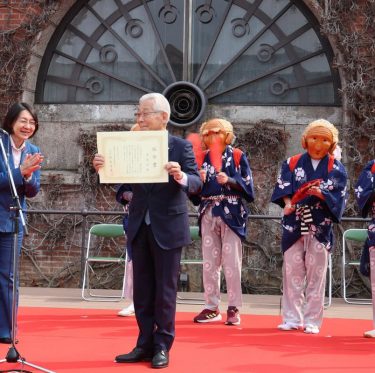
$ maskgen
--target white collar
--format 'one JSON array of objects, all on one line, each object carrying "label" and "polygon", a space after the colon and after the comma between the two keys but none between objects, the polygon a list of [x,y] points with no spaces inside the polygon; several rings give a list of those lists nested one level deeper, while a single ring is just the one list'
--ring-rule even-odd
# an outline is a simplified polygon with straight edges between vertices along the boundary
[{"label": "white collar", "polygon": [[11,135],[9,136],[10,138],[11,145],[13,149],[18,151],[22,151],[24,150],[26,146],[25,141],[23,142],[21,146],[17,148],[15,144]]}]

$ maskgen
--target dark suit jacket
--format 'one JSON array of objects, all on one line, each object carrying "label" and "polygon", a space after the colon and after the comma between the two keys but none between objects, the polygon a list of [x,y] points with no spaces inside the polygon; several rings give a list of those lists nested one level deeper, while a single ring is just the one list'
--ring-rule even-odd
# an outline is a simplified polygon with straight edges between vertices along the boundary
[{"label": "dark suit jacket", "polygon": [[154,236],[159,246],[164,249],[172,249],[188,245],[191,241],[189,229],[188,211],[187,204],[187,193],[197,193],[200,189],[202,184],[200,178],[195,161],[191,143],[187,141],[177,137],[169,135],[168,148],[169,146],[169,153],[168,160],[178,162],[181,166],[182,171],[186,173],[188,178],[188,184],[186,188],[178,183],[170,175],[168,183],[140,184],[131,184],[131,189],[133,192],[133,196],[130,206],[129,212],[128,239],[131,247],[134,239],[141,225],[144,221],[146,212],[148,209],[150,218],[151,226]]}]

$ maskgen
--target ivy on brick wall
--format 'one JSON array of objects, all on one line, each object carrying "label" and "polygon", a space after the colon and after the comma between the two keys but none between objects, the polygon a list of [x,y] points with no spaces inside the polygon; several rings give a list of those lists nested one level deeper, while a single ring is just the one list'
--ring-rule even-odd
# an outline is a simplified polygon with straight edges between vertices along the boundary
[{"label": "ivy on brick wall", "polygon": [[[114,187],[109,185],[99,183],[99,178],[94,169],[92,163],[94,156],[97,151],[97,145],[96,132],[107,131],[105,132],[116,131],[120,131],[129,130],[122,124],[109,124],[105,126],[96,127],[94,131],[80,130],[78,141],[83,153],[83,158],[78,170],[81,176],[81,192],[83,193],[85,200],[85,205],[89,208],[95,208],[96,202],[99,199],[107,199],[110,193],[109,190],[114,191]],[[112,196],[112,200],[108,202],[107,209],[113,209],[114,207],[113,194]]]},{"label": "ivy on brick wall", "polygon": [[[342,76],[342,96],[344,117],[343,122],[343,146],[347,169],[351,180],[355,182],[362,167],[371,159],[375,159],[375,22],[375,1],[361,0],[322,0],[323,16],[321,24],[321,29],[333,42],[338,52],[334,67],[339,68]],[[353,266],[353,274],[348,280],[348,295],[367,297],[371,296],[368,279],[360,275],[357,268]],[[351,193],[347,205],[345,215],[359,216],[353,193],[353,185],[351,185]],[[356,259],[360,256],[361,247],[348,245],[349,257]],[[335,256],[341,253],[340,243],[338,241]],[[341,261],[335,259],[338,268]],[[337,289],[342,284],[338,280]],[[343,228],[339,226],[342,232]]]},{"label": "ivy on brick wall", "polygon": [[344,148],[346,152],[350,169],[357,175],[360,168],[369,160],[375,158],[375,28],[375,1],[359,0],[327,1],[321,1],[324,11],[321,26],[323,32],[332,39],[340,55],[335,62],[335,67],[340,69],[343,77],[342,94],[345,112],[344,135]]},{"label": "ivy on brick wall", "polygon": [[[281,163],[287,156],[286,152],[288,140],[290,136],[285,130],[282,124],[274,121],[264,120],[254,124],[243,133],[239,134],[236,145],[246,152],[253,173],[256,197],[256,202],[249,205],[250,214],[261,215],[268,215],[269,203],[274,186]],[[248,223],[248,231],[247,238],[243,245],[243,254],[242,283],[244,293],[261,294],[280,294],[282,256],[280,249],[280,220],[264,220],[250,219]]]},{"label": "ivy on brick wall", "polygon": [[[11,2],[3,2],[0,10],[4,20],[0,29],[0,118],[2,119],[10,105],[19,100],[22,95],[23,85],[27,72],[27,63],[31,56],[32,49],[37,39],[38,34],[46,27],[48,21],[58,8],[62,0],[47,0],[29,1],[15,0]],[[19,21],[23,16],[23,21]]]}]

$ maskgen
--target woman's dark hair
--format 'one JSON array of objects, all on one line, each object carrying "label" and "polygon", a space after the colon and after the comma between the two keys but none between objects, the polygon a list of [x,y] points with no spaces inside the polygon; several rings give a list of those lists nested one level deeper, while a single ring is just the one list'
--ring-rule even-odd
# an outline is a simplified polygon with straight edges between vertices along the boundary
[{"label": "woman's dark hair", "polygon": [[13,127],[18,117],[23,110],[27,110],[33,118],[35,122],[35,130],[32,136],[30,136],[30,137],[34,136],[38,129],[38,119],[37,115],[30,105],[26,103],[22,102],[18,103],[16,103],[11,106],[8,110],[3,122],[2,127],[5,130],[10,134],[14,133],[13,132]]}]

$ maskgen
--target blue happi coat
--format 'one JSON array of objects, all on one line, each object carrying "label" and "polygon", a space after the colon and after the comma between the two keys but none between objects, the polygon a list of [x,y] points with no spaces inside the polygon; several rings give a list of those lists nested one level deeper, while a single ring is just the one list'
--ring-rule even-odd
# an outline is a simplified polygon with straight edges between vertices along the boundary
[{"label": "blue happi coat", "polygon": [[227,145],[222,155],[222,172],[225,172],[230,178],[234,179],[240,188],[238,189],[232,187],[228,184],[224,185],[220,185],[216,180],[217,173],[210,161],[209,152],[205,155],[202,167],[206,172],[206,179],[204,183],[200,194],[199,201],[200,201],[198,222],[200,227],[203,214],[209,205],[212,205],[212,212],[213,216],[219,216],[228,226],[235,233],[242,239],[246,239],[246,227],[248,214],[248,210],[243,200],[251,203],[254,199],[254,194],[252,173],[247,159],[244,153],[242,153],[238,166],[235,163],[233,155],[233,146]]},{"label": "blue happi coat", "polygon": [[375,160],[371,160],[362,171],[355,187],[355,194],[360,210],[362,217],[366,218],[369,214],[372,219],[368,227],[368,237],[365,243],[361,258],[361,264],[360,269],[363,274],[368,276],[370,272],[369,259],[369,247],[375,246]]},{"label": "blue happi coat", "polygon": [[322,179],[320,182],[320,188],[324,197],[324,201],[315,196],[308,196],[299,201],[296,206],[296,210],[291,214],[283,216],[282,223],[283,230],[281,246],[283,253],[294,244],[301,236],[301,221],[300,208],[306,206],[310,208],[312,218],[312,222],[308,226],[318,241],[325,245],[328,250],[332,249],[333,242],[332,223],[340,221],[345,207],[347,188],[347,174],[345,169],[341,162],[334,159],[333,168],[329,171],[329,154],[320,161],[315,171],[309,155],[306,151],[300,158],[292,171],[289,163],[291,158],[283,162],[271,200],[273,202],[284,208],[285,204],[283,198],[286,197],[292,198],[301,186],[307,182],[317,179]]}]

